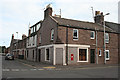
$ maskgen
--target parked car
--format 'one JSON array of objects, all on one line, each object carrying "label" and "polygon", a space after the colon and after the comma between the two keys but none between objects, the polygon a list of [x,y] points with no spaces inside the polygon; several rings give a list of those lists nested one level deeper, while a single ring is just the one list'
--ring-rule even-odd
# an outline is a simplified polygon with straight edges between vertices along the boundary
[{"label": "parked car", "polygon": [[9,53],[7,55],[6,53],[5,60],[14,60],[14,55]]}]

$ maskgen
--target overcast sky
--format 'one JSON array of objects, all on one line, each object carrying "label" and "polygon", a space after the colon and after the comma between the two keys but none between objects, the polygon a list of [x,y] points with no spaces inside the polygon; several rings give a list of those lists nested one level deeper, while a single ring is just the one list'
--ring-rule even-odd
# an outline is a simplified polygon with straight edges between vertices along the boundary
[{"label": "overcast sky", "polygon": [[4,45],[8,47],[10,44],[12,34],[14,34],[15,38],[17,38],[17,36],[16,32],[18,32],[18,38],[20,39],[22,38],[22,34],[24,34],[28,35],[28,25],[30,21],[31,26],[41,20],[43,20],[44,14],[44,8],[50,3],[52,4],[53,10],[53,15],[56,14],[60,14],[60,10],[61,8],[61,13],[63,18],[73,19],[77,20],[93,22],[93,17],[91,8],[92,6],[95,12],[97,10],[102,12],[105,14],[109,12],[111,14],[107,16],[106,15],[105,20],[108,21],[118,23],[118,4],[119,0],[0,0],[0,46],[2,46]]}]

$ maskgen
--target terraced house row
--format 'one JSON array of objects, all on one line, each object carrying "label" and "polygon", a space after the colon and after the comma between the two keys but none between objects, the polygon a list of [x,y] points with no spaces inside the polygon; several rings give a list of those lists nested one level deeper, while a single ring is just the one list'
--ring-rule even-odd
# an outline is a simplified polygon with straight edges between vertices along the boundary
[{"label": "terraced house row", "polygon": [[[119,55],[120,53],[120,25],[116,23],[110,22],[106,22],[105,20],[105,35],[104,32],[104,16],[102,12],[98,11],[95,12],[95,16],[94,18],[95,22],[88,22],[75,20],[63,18],[61,18],[61,15],[58,15],[52,16],[52,12],[53,12],[52,8],[49,4],[46,8],[46,9],[44,12],[44,19],[38,22],[32,26],[30,26],[28,36],[23,35],[22,38],[22,40],[14,39],[14,35],[12,35],[12,38],[10,46],[10,52],[17,58],[24,59],[32,61],[36,61],[49,64],[58,65],[74,65],[93,64],[117,64],[119,59],[120,59]],[[105,45],[104,43],[105,40]]]}]

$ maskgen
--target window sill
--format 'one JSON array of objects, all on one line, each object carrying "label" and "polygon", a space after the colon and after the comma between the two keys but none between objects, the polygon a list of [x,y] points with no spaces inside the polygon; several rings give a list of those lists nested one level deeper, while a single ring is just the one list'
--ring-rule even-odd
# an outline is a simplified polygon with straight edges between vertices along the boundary
[{"label": "window sill", "polygon": [[50,40],[50,42],[53,42],[53,40]]},{"label": "window sill", "polygon": [[91,38],[89,39],[94,40],[96,38]]},{"label": "window sill", "polygon": [[45,60],[46,62],[50,62],[50,60]]},{"label": "window sill", "polygon": [[73,39],[74,41],[78,41],[78,39]]},{"label": "window sill", "polygon": [[111,59],[106,59],[106,61],[109,61]]},{"label": "window sill", "polygon": [[79,62],[89,62],[87,61],[76,61]]}]

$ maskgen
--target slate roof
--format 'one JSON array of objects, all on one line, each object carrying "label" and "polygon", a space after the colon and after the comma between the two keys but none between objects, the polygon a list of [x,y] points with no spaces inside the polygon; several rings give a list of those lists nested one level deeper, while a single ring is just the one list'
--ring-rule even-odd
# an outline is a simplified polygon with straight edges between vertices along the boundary
[{"label": "slate roof", "polygon": [[105,24],[106,26],[114,30],[118,33],[120,33],[120,24],[111,22],[107,22],[106,20]]},{"label": "slate roof", "polygon": [[[88,22],[75,20],[63,18],[52,16],[51,18],[55,21],[60,25],[63,26],[61,25],[66,26],[79,28],[88,29],[95,30],[96,29],[100,31],[103,31],[104,29],[102,25],[98,25],[98,24],[92,22]],[[108,27],[106,27],[106,31],[111,32],[116,32],[114,30]]]}]

